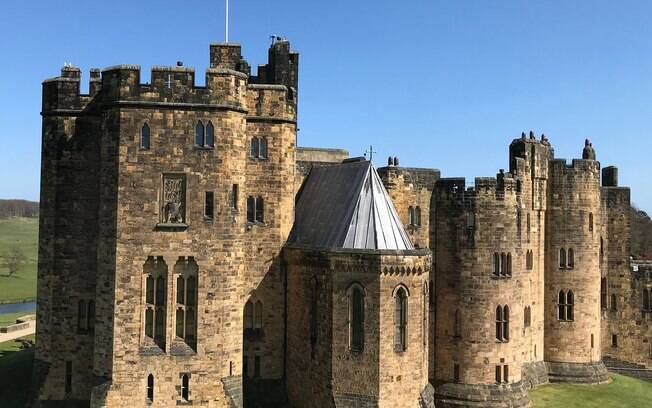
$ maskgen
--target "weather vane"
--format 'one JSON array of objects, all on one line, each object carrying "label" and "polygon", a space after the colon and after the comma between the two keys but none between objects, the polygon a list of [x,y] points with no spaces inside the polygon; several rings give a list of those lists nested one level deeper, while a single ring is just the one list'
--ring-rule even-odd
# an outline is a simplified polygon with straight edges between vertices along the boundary
[{"label": "weather vane", "polygon": [[368,150],[366,151],[365,151],[364,155],[366,158],[368,153],[369,157],[369,161],[372,161],[373,157],[373,154],[378,152],[373,150],[373,146],[371,145],[370,145]]}]

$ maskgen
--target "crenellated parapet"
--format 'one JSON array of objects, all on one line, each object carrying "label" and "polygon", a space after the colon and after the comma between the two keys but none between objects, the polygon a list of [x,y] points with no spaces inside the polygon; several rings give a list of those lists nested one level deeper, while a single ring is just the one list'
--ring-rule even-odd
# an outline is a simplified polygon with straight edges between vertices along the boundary
[{"label": "crenellated parapet", "polygon": [[70,114],[82,112],[92,102],[113,106],[197,109],[234,110],[258,117],[295,121],[298,83],[298,54],[290,50],[288,41],[281,40],[271,46],[269,56],[269,63],[261,66],[258,76],[250,76],[250,67],[241,54],[241,47],[236,44],[210,44],[210,66],[205,73],[205,86],[196,85],[196,74],[194,68],[185,67],[180,63],[176,66],[152,66],[150,83],[141,83],[141,69],[139,65],[118,65],[99,70],[94,68],[90,72],[89,95],[80,94],[81,69],[65,65],[59,77],[46,80],[43,84],[43,114],[62,112]]}]

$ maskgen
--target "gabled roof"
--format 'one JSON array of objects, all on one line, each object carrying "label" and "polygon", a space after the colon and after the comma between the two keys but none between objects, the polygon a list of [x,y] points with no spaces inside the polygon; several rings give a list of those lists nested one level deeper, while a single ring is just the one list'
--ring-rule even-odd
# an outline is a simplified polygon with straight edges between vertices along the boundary
[{"label": "gabled roof", "polygon": [[312,169],[300,191],[295,211],[295,222],[288,243],[303,246],[317,248],[381,249],[398,250],[410,250],[414,248],[399,218],[391,200],[371,162],[367,161],[356,161],[325,167],[316,167]]}]

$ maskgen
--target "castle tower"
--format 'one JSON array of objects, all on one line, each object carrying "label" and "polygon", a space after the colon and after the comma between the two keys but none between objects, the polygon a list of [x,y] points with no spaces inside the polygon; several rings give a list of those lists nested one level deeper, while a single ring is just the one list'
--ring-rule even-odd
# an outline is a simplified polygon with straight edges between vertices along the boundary
[{"label": "castle tower", "polygon": [[582,160],[573,160],[572,165],[567,165],[566,160],[554,160],[550,162],[550,176],[548,182],[548,204],[546,228],[545,309],[545,359],[549,365],[550,381],[602,382],[608,379],[606,370],[601,360],[600,329],[600,235],[597,222],[602,219],[600,187],[600,163],[595,160],[595,152],[587,139]]},{"label": "castle tower", "polygon": [[[428,279],[431,260],[429,250],[414,248],[375,170],[369,161],[352,161],[333,166],[313,168],[298,196],[295,226],[283,255],[288,265],[288,336],[288,394],[293,407],[433,407],[432,388],[428,382]],[[332,204],[324,207],[325,200]]]},{"label": "castle tower", "polygon": [[[206,405],[221,401],[242,407],[243,379],[248,373],[243,351],[247,325],[245,309],[255,290],[257,301],[268,305],[258,322],[265,335],[255,348],[265,355],[258,374],[261,380],[279,381],[282,377],[283,343],[283,296],[278,255],[292,225],[294,186],[284,182],[294,178],[296,134],[296,76],[292,92],[274,76],[263,80],[251,76],[237,44],[211,45],[211,67],[206,70],[206,87],[194,86],[195,70],[187,67],[152,67],[150,84],[141,83],[139,66],[122,65],[91,72],[91,94],[79,95],[79,69],[65,67],[60,77],[43,82],[43,181],[39,262],[38,339],[35,366],[36,399],[73,402],[98,406],[164,406],[187,403]],[[295,68],[299,57],[285,40],[286,53],[271,51],[276,65],[289,67],[291,57]]]}]

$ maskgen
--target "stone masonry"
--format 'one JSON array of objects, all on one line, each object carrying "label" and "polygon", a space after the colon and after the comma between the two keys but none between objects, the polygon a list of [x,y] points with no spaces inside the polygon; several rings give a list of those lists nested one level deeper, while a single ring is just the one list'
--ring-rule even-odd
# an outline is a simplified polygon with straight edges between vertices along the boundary
[{"label": "stone masonry", "polygon": [[[31,407],[160,407],[183,406],[228,407],[469,407],[532,406],[527,391],[538,384],[553,381],[596,383],[608,381],[603,355],[614,365],[630,363],[642,371],[652,369],[652,265],[629,259],[629,188],[619,186],[616,167],[602,168],[588,139],[580,160],[557,159],[549,138],[523,134],[510,143],[508,169],[470,182],[460,178],[442,178],[439,170],[402,167],[393,158],[377,172],[415,249],[391,252],[324,248],[299,248],[285,244],[295,223],[295,200],[314,168],[350,161],[344,149],[297,148],[298,55],[286,40],[278,39],[270,46],[267,64],[260,65],[255,76],[237,44],[211,44],[204,86],[195,85],[195,69],[182,66],[151,68],[151,83],[142,83],[140,66],[123,65],[91,70],[89,94],[80,94],[80,69],[66,65],[59,76],[43,82],[43,119],[36,353]],[[354,280],[365,287],[364,353],[349,351],[347,291]],[[393,342],[396,317],[393,298],[399,285],[408,293],[406,349],[397,351]],[[318,310],[316,327],[306,309]]]}]

